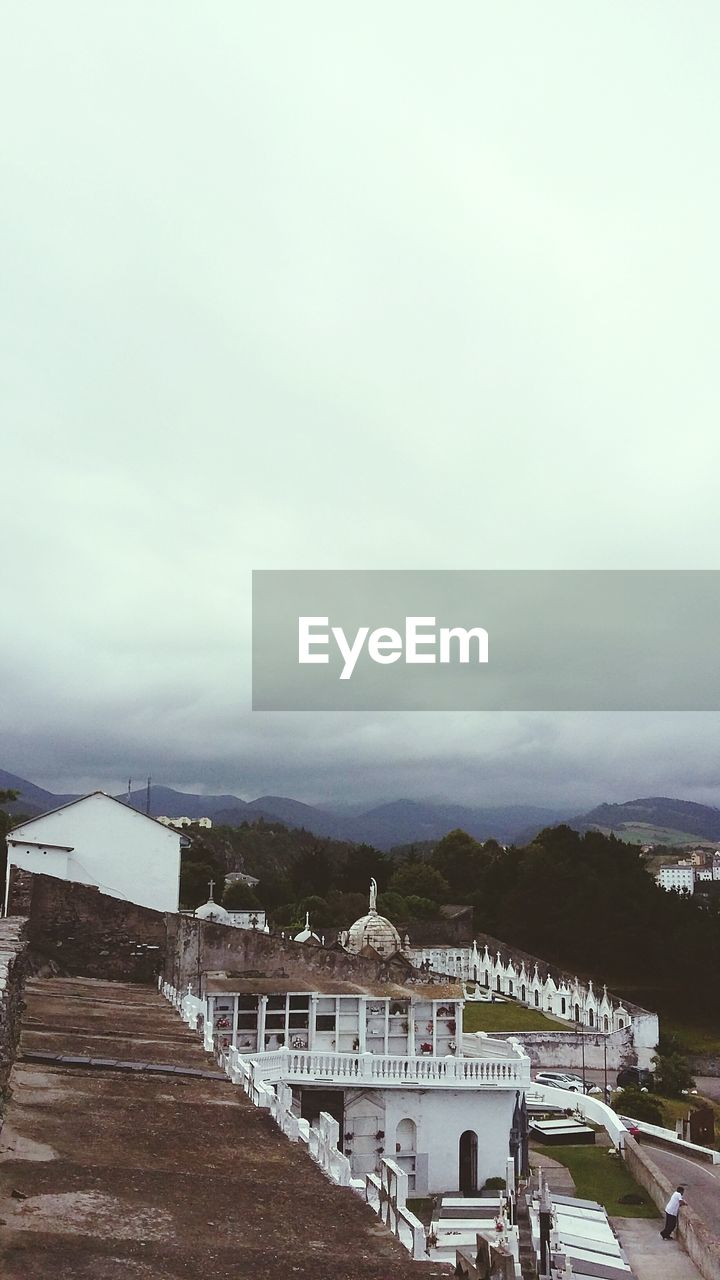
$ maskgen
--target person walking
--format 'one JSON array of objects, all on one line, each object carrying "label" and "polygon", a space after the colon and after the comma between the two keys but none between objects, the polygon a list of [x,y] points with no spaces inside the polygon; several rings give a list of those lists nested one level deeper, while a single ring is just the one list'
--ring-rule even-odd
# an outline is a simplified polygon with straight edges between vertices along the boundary
[{"label": "person walking", "polygon": [[673,1233],[677,1227],[680,1207],[686,1203],[683,1197],[685,1189],[684,1185],[679,1185],[676,1190],[671,1196],[665,1208],[665,1214],[666,1214],[664,1227],[660,1234],[663,1239],[667,1240],[671,1239]]}]

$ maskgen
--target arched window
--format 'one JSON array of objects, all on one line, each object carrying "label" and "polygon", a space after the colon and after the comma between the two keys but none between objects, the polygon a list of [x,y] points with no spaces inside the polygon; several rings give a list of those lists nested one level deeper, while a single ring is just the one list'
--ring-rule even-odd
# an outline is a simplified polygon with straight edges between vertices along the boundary
[{"label": "arched window", "polygon": [[607,1015],[604,1015],[603,1022],[603,1029],[605,1033],[609,1033],[609,1020]]},{"label": "arched window", "polygon": [[561,1013],[563,1016],[566,1015],[566,1000],[563,996],[561,999]]},{"label": "arched window", "polygon": [[520,990],[520,998],[523,1003],[525,1003],[527,998],[526,987],[523,983]]},{"label": "arched window", "polygon": [[508,980],[508,994],[512,996],[514,993],[513,983],[512,980]]},{"label": "arched window", "polygon": [[594,1027],[594,1012],[591,1008],[588,1011],[588,1023],[590,1027]]},{"label": "arched window", "polygon": [[416,1124],[411,1118],[405,1118],[398,1123],[396,1131],[396,1154],[407,1154],[416,1152]]},{"label": "arched window", "polygon": [[496,981],[496,991],[499,993],[501,990],[501,981],[500,976],[497,976]]},{"label": "arched window", "polygon": [[619,1018],[618,1021],[618,1028],[623,1029],[625,1025],[625,1022],[623,1018]]},{"label": "arched window", "polygon": [[580,1022],[581,1018],[580,1017],[580,1007],[578,1003],[575,1003],[575,1007],[574,1018],[576,1022]]},{"label": "arched window", "polygon": [[540,1000],[539,999],[539,991],[535,988],[534,995],[534,1001],[535,1007],[539,1007]]}]

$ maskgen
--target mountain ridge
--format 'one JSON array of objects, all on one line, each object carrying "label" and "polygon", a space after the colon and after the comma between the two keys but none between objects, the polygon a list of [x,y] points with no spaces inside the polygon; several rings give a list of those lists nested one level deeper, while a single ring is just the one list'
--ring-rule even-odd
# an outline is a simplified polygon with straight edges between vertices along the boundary
[{"label": "mountain ridge", "polygon": [[[211,818],[213,822],[233,826],[261,821],[274,822],[354,844],[367,843],[384,850],[439,840],[452,829],[461,828],[480,841],[493,838],[505,844],[529,842],[542,828],[564,823],[582,832],[599,827],[640,843],[656,829],[664,833],[661,839],[670,844],[673,833],[687,842],[693,839],[720,842],[720,808],[669,797],[646,797],[620,803],[604,803],[573,817],[568,809],[516,804],[475,806],[399,799],[362,807],[356,804],[323,807],[288,797],[266,794],[249,801],[227,793],[203,795],[154,784],[150,788],[150,816]],[[0,770],[0,789],[16,789],[20,794],[18,801],[5,806],[13,815],[42,813],[78,798],[76,794],[55,794],[11,772]],[[129,803],[139,812],[146,811],[147,788],[132,790]],[[127,792],[115,797],[127,802]]]}]

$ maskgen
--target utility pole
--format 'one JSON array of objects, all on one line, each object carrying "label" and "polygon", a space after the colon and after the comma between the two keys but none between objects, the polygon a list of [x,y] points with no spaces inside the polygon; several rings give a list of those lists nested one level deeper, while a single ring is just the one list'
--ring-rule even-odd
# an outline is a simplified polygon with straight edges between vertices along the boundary
[{"label": "utility pole", "polygon": [[585,1045],[584,1040],[584,1027],[581,1020],[582,1014],[580,1007],[576,1004],[577,1014],[577,1028],[581,1043],[581,1052],[582,1070],[583,1092],[587,1092],[586,1085]]},{"label": "utility pole", "polygon": [[147,779],[146,804],[146,816],[150,816],[151,798],[151,778],[149,775]]}]

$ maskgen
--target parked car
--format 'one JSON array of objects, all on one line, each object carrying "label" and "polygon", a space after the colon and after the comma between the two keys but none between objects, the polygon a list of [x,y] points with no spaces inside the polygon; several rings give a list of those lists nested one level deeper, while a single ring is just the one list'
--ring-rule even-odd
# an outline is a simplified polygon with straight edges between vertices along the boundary
[{"label": "parked car", "polygon": [[542,1071],[538,1071],[535,1076],[536,1083],[575,1092],[583,1093],[585,1091],[583,1080],[579,1077],[564,1072]]},{"label": "parked car", "polygon": [[653,1088],[653,1073],[647,1069],[643,1069],[636,1067],[626,1067],[621,1069],[618,1073],[616,1081],[617,1086],[621,1088],[634,1088],[650,1090]]}]

